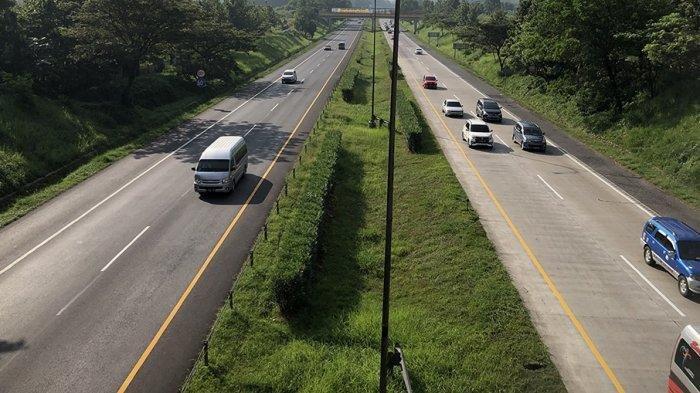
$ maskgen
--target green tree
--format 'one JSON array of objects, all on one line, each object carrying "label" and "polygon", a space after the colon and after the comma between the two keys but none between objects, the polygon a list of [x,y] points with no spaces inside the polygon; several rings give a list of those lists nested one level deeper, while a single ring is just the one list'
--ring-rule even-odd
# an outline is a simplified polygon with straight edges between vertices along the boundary
[{"label": "green tree", "polygon": [[294,29],[303,33],[311,39],[317,30],[317,24],[318,12],[311,1],[307,0],[300,0],[296,2],[296,9],[294,13]]},{"label": "green tree", "polygon": [[512,25],[510,17],[504,11],[500,10],[494,13],[478,17],[475,23],[468,25],[461,26],[457,31],[458,36],[462,39],[483,50],[492,53],[499,63],[500,70],[503,71],[505,63],[505,55],[504,50],[508,42],[510,29]]},{"label": "green tree", "polygon": [[113,62],[119,66],[126,82],[121,95],[123,104],[131,104],[131,89],[134,79],[139,75],[141,61],[161,55],[166,48],[182,31],[187,13],[191,9],[185,1],[171,0],[86,0],[75,15],[76,24],[67,29],[67,35],[76,41],[74,56],[79,59],[99,58],[107,62]]},{"label": "green tree", "polygon": [[18,21],[16,10],[16,4],[14,0],[0,0],[0,71],[11,72],[15,73],[22,71],[26,63],[27,44],[22,35]]},{"label": "green tree", "polygon": [[693,20],[693,15],[684,15],[679,12],[674,12],[663,16],[657,21],[650,23],[647,33],[647,41],[643,48],[643,52],[656,67],[680,73],[697,74],[700,70],[700,34],[697,23],[697,19]]}]

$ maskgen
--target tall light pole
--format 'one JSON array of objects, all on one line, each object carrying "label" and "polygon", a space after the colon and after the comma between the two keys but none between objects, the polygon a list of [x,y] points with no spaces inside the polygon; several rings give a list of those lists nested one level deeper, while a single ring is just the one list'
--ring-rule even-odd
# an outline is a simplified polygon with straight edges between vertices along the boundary
[{"label": "tall light pole", "polygon": [[393,33],[393,50],[391,74],[391,83],[389,125],[388,164],[387,186],[385,242],[383,291],[380,360],[380,370],[379,393],[385,393],[387,388],[388,360],[389,305],[391,274],[392,226],[393,216],[393,193],[394,171],[395,132],[396,122],[396,100],[398,65],[399,28],[400,0],[395,0],[394,30]]},{"label": "tall light pole", "polygon": [[375,69],[376,47],[376,0],[374,0],[373,17],[372,25],[373,39],[372,74],[372,82],[371,115],[370,125],[374,128],[376,118],[375,111]]}]

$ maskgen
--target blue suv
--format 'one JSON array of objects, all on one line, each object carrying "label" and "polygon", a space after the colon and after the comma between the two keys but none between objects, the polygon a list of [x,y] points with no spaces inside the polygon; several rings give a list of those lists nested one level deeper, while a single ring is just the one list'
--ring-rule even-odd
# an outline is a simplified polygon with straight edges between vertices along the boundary
[{"label": "blue suv", "polygon": [[653,266],[658,263],[677,279],[679,291],[681,295],[688,298],[700,292],[700,233],[683,222],[673,218],[665,217],[653,217],[647,221],[642,232],[641,239],[643,250],[644,260],[648,265]]}]

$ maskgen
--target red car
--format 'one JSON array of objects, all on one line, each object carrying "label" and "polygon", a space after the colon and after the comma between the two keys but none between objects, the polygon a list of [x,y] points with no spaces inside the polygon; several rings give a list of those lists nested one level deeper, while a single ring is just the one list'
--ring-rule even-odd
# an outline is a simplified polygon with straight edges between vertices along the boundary
[{"label": "red car", "polygon": [[437,79],[435,75],[424,75],[422,80],[422,84],[423,88],[430,89],[437,89]]}]

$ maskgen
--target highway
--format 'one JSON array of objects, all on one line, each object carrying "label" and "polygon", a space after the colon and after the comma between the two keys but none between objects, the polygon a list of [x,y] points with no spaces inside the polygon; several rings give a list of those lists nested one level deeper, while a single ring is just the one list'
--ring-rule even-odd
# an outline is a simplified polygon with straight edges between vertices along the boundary
[{"label": "highway", "polygon": [[[647,266],[643,261],[640,237],[643,223],[654,213],[657,206],[647,206],[574,156],[558,146],[557,141],[566,139],[561,131],[548,124],[543,126],[550,143],[546,153],[523,151],[511,139],[514,122],[520,119],[538,120],[536,116],[521,106],[499,95],[497,91],[479,80],[479,87],[456,72],[456,66],[439,60],[428,50],[425,55],[414,55],[414,49],[419,45],[401,33],[399,64],[434,134],[488,233],[531,315],[533,322],[548,348],[569,390],[573,392],[664,392],[674,343],[683,325],[700,322],[700,308],[695,300],[684,299],[678,292],[676,281],[662,269]],[[499,99],[505,110],[502,124],[488,124],[494,132],[494,150],[470,149],[461,137],[461,130],[467,118],[473,117],[477,98],[490,96]],[[467,112],[463,119],[443,117],[440,103],[447,98],[459,98]],[[424,90],[420,84],[423,74],[435,74],[440,82],[437,90]],[[695,225],[698,221],[697,211],[687,208],[677,215]],[[674,212],[659,199],[659,208],[665,215]]]},{"label": "highway", "polygon": [[[0,392],[95,392],[118,391],[176,392],[188,371],[215,316],[283,184],[283,180],[350,57],[359,36],[359,25],[352,23],[329,35],[334,50],[323,51],[327,38],[264,77],[253,82],[146,147],[121,160],[0,231]],[[193,191],[193,168],[200,154],[213,140],[222,135],[244,135],[249,149],[248,174],[229,196],[201,197]],[[283,69],[295,67],[302,83],[282,85],[278,79]],[[337,50],[337,41],[345,41],[349,50]]]}]

